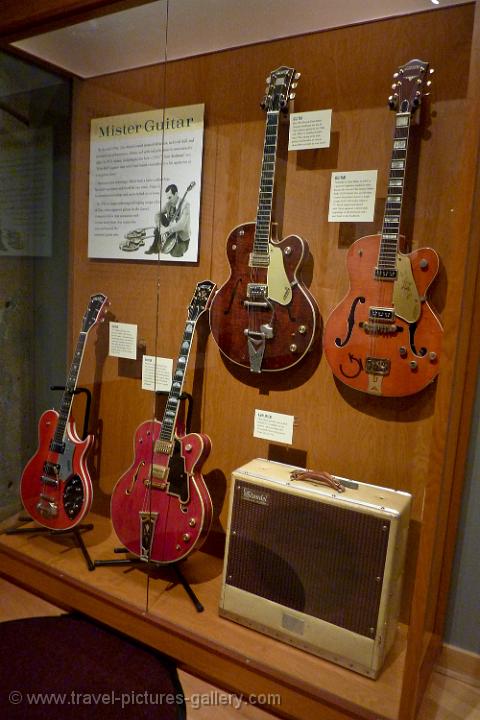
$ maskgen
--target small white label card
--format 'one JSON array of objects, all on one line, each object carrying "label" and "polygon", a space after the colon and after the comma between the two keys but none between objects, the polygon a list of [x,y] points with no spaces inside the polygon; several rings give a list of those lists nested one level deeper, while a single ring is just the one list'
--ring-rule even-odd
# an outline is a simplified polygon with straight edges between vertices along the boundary
[{"label": "small white label card", "polygon": [[172,382],[173,363],[173,359],[144,355],[142,359],[142,389],[154,391],[170,391]]},{"label": "small white label card", "polygon": [[372,222],[374,218],[377,176],[377,170],[368,170],[364,171],[332,172],[328,219],[329,222]]},{"label": "small white label card", "polygon": [[293,440],[293,432],[294,416],[268,411],[256,409],[254,419],[254,428],[253,435],[258,438],[276,441],[288,444],[292,444]]},{"label": "small white label card", "polygon": [[332,110],[329,109],[290,114],[289,131],[289,143],[288,150],[300,150],[320,148],[325,148],[330,146],[330,138]]},{"label": "small white label card", "polygon": [[109,356],[131,359],[136,359],[137,355],[137,324],[130,324],[114,322],[109,322]]}]

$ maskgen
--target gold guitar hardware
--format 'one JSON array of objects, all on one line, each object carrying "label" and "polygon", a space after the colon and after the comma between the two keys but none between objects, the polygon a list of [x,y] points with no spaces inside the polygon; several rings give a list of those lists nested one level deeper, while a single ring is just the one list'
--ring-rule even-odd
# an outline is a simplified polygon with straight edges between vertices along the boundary
[{"label": "gold guitar hardware", "polygon": [[191,538],[191,535],[188,533],[184,533],[182,537],[184,541],[185,542],[189,542]]}]

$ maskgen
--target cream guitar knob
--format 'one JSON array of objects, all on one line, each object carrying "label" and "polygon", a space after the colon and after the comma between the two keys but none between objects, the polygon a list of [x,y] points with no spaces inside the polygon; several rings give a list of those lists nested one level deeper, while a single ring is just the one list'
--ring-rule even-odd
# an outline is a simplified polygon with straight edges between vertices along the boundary
[{"label": "cream guitar knob", "polygon": [[183,536],[183,541],[187,543],[188,542],[190,541],[191,537],[190,533],[184,533]]}]

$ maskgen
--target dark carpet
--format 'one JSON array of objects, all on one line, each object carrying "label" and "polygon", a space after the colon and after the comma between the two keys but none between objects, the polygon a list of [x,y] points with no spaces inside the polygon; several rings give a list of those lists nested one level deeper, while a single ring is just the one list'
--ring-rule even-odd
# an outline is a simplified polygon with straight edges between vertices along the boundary
[{"label": "dark carpet", "polygon": [[8,720],[54,720],[103,718],[101,720],[186,720],[183,692],[174,664],[167,658],[155,651],[80,615],[72,614],[55,617],[31,618],[0,623],[0,714]]}]

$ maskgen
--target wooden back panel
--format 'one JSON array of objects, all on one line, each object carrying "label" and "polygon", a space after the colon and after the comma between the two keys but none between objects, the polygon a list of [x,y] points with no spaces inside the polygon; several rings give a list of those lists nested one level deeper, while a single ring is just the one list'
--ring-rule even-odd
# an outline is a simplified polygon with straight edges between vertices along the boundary
[{"label": "wooden back panel", "polygon": [[[276,206],[281,235],[298,234],[308,242],[311,253],[304,275],[325,319],[347,290],[346,253],[353,239],[379,230],[386,189],[394,118],[387,105],[393,71],[412,57],[426,57],[435,71],[431,105],[418,128],[418,154],[412,153],[414,194],[406,191],[405,216],[412,247],[433,246],[441,257],[441,271],[430,296],[446,328],[439,381],[417,395],[405,398],[374,398],[336,383],[318,344],[305,361],[286,372],[257,375],[226,365],[211,338],[199,328],[185,388],[194,394],[193,430],[201,430],[211,436],[213,448],[203,469],[216,506],[219,547],[226,523],[225,500],[231,471],[254,457],[267,457],[413,493],[413,518],[405,593],[411,596],[425,503],[436,513],[439,500],[435,490],[442,481],[442,464],[447,442],[447,422],[451,405],[468,242],[455,214],[464,190],[454,180],[461,175],[473,7],[462,6],[237,49],[75,83],[74,101],[72,207],[72,323],[75,328],[91,292],[104,291],[111,300],[111,319],[138,325],[139,344],[147,354],[172,357],[177,353],[187,305],[197,281],[208,277],[220,285],[229,275],[224,243],[232,227],[255,218],[265,117],[259,106],[268,72],[284,63],[302,71],[294,111],[333,108],[332,143],[329,149],[291,153],[278,165]],[[199,263],[190,265],[88,260],[87,253],[89,127],[90,118],[205,102],[205,125]],[[84,360],[81,379],[83,385],[94,384],[93,429],[100,441],[93,460],[96,489],[94,509],[107,514],[110,492],[131,461],[135,426],[155,414],[162,416],[151,393],[141,390],[139,363],[108,358],[108,327],[104,326]],[[367,224],[328,224],[327,219],[331,171],[378,169],[376,222]],[[255,408],[295,415],[293,447],[278,445],[252,437]]]}]

